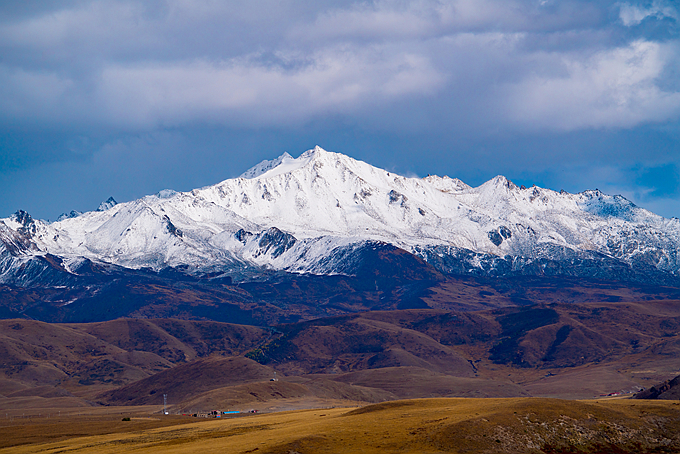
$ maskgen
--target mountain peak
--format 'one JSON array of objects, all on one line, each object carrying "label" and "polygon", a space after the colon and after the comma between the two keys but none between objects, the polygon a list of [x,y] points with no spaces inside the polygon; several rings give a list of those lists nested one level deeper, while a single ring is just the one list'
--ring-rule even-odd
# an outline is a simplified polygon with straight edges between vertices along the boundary
[{"label": "mountain peak", "polygon": [[[680,222],[669,222],[629,203],[624,198],[593,191],[573,195],[535,187],[521,189],[500,174],[475,189],[454,178],[429,175],[423,179],[399,176],[346,155],[315,147],[294,158],[286,152],[274,160],[264,161],[237,178],[185,193],[166,191],[110,209],[116,202],[111,197],[99,207],[99,213],[90,213],[53,226],[31,221],[29,214],[20,211],[10,219],[0,222],[0,237],[4,224],[21,238],[35,241],[37,251],[63,257],[81,257],[92,261],[134,268],[187,267],[190,271],[249,273],[256,269],[297,272],[334,273],[344,270],[354,251],[368,242],[380,242],[404,249],[455,273],[519,273],[541,260],[559,261],[566,271],[571,265],[563,260],[579,257],[590,271],[603,260],[618,260],[617,266],[634,267],[640,264],[655,273],[680,273],[680,259],[678,255]],[[15,271],[20,274],[24,262],[16,261]],[[537,273],[554,272],[539,266]],[[0,274],[0,283],[11,279]]]},{"label": "mountain peak", "polygon": [[78,217],[79,216],[83,214],[77,210],[73,210],[68,213],[63,213],[57,218],[56,222],[59,222],[66,219],[70,219]]},{"label": "mountain peak", "polygon": [[443,192],[459,192],[465,190],[471,189],[471,187],[459,179],[457,178],[451,178],[447,176],[440,177],[436,175],[429,175],[423,178],[423,180],[429,183],[439,190]]},{"label": "mountain peak", "polygon": [[498,186],[505,186],[509,188],[510,189],[518,189],[518,186],[514,184],[511,180],[502,175],[498,175],[491,180],[492,181]]},{"label": "mountain peak", "polygon": [[108,199],[100,204],[96,211],[103,212],[101,211],[106,211],[118,204],[117,203],[116,201],[113,197],[109,197]]},{"label": "mountain peak", "polygon": [[159,198],[163,199],[167,199],[172,197],[178,194],[178,192],[171,189],[165,189],[160,191],[155,195]]},{"label": "mountain peak", "polygon": [[298,158],[294,158],[286,152],[277,158],[272,160],[265,160],[241,174],[240,178],[251,179],[264,179],[291,172],[303,167],[311,162],[332,154],[317,145],[312,149],[308,150],[301,154]]},{"label": "mountain peak", "polygon": [[300,155],[300,158],[304,158],[321,157],[321,156],[329,154],[329,152],[317,145],[314,148],[306,151]]},{"label": "mountain peak", "polygon": [[34,222],[32,216],[27,212],[23,210],[17,210],[11,217],[11,219],[25,227],[27,227]]},{"label": "mountain peak", "polygon": [[497,189],[516,190],[520,188],[517,185],[502,175],[497,175],[497,176],[486,182],[481,185],[480,188],[485,189]]},{"label": "mountain peak", "polygon": [[261,176],[284,163],[291,162],[289,161],[295,160],[289,153],[285,152],[277,158],[270,160],[264,160],[244,172],[240,176],[240,178],[248,179],[252,179],[257,178]]}]

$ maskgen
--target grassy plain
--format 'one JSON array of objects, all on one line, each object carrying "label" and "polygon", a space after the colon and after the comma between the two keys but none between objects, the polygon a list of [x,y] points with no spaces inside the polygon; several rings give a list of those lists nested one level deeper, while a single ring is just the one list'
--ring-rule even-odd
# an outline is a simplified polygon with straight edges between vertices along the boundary
[{"label": "grassy plain", "polygon": [[0,424],[0,436],[4,446],[0,453],[57,453],[100,454],[126,452],[203,453],[246,453],[287,454],[320,452],[339,453],[439,453],[587,453],[680,452],[680,402],[620,400],[576,401],[533,398],[485,399],[442,398],[394,401],[354,408],[330,408],[259,414],[230,418],[203,420],[177,416],[144,416],[144,411],[132,416],[129,422],[121,421],[119,408],[86,419],[76,416],[57,418],[53,422]]}]

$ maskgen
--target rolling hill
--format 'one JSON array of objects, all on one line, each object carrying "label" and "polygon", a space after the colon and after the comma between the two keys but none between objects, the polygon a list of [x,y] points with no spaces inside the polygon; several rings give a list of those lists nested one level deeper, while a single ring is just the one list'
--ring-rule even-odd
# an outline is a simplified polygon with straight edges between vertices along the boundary
[{"label": "rolling hill", "polygon": [[550,304],[541,306],[505,307],[473,312],[457,312],[427,309],[372,311],[286,324],[265,328],[216,322],[163,319],[134,319],[84,324],[49,324],[21,319],[0,322],[0,349],[3,359],[0,381],[0,404],[13,405],[30,399],[70,398],[83,404],[158,404],[162,394],[169,394],[174,408],[186,408],[189,402],[233,405],[291,399],[343,399],[372,402],[402,398],[466,396],[475,397],[541,396],[546,397],[591,398],[606,394],[638,392],[676,375],[680,368],[680,304],[676,301],[639,303]]}]

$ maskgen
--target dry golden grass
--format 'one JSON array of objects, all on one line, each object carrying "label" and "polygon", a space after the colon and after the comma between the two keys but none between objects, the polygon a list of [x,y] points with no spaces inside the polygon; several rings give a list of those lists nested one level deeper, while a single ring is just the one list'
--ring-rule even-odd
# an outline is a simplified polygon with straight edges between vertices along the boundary
[{"label": "dry golden grass", "polygon": [[[587,453],[666,452],[680,452],[680,403],[672,401],[646,402],[627,400],[605,401],[574,401],[526,398],[496,399],[469,399],[455,398],[394,401],[352,409],[340,408],[294,411],[201,421],[172,418],[165,420],[134,420],[127,423],[116,423],[109,434],[98,434],[92,425],[92,436],[83,434],[88,430],[86,425],[76,431],[79,435],[53,442],[32,443],[0,449],[0,453],[95,453],[100,454],[126,452],[200,453],[300,453],[321,452],[344,453],[429,453],[442,452],[465,453],[489,452],[502,453]],[[152,428],[143,425],[153,423],[174,425]]]}]

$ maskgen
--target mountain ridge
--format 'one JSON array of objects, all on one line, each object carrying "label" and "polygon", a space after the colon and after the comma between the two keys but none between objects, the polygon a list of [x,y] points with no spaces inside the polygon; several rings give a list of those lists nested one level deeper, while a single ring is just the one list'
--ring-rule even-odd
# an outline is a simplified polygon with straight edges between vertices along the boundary
[{"label": "mountain ridge", "polygon": [[[680,220],[663,218],[639,207],[620,196],[609,196],[596,189],[574,194],[535,187],[520,187],[500,175],[475,188],[451,177],[407,178],[317,146],[295,158],[287,153],[252,167],[239,177],[187,192],[165,191],[130,202],[118,203],[110,197],[99,209],[49,223],[34,219],[22,211],[0,221],[0,282],[21,285],[55,285],[44,277],[51,273],[62,273],[61,280],[72,281],[86,260],[104,267],[162,270],[171,267],[193,275],[230,276],[237,280],[251,279],[266,270],[327,275],[351,273],[355,253],[371,243],[387,243],[422,258],[446,274],[503,275],[548,275],[589,276],[598,266],[604,279],[647,280],[676,283],[680,266]],[[24,271],[34,268],[33,276]]]}]

